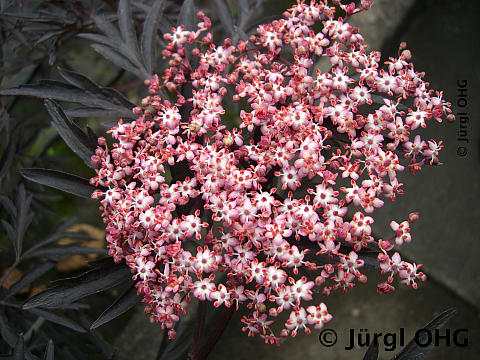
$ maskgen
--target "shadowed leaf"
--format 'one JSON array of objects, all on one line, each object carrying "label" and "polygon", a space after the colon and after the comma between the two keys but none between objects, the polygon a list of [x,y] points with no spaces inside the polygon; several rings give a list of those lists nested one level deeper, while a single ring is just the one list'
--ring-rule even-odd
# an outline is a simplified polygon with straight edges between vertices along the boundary
[{"label": "shadowed leaf", "polygon": [[156,54],[155,38],[157,29],[158,27],[158,23],[162,21],[162,13],[164,6],[165,0],[156,0],[148,12],[145,20],[143,25],[143,29],[141,37],[141,45],[143,57],[146,69],[150,73],[152,73],[154,69]]},{"label": "shadowed leaf", "polygon": [[82,327],[76,322],[70,319],[65,316],[55,312],[39,309],[30,309],[28,311],[36,315],[56,324],[69,328],[75,331],[83,333],[86,332],[86,329]]},{"label": "shadowed leaf", "polygon": [[433,340],[430,345],[426,346],[420,346],[416,343],[427,344],[428,338],[427,331],[434,335],[435,330],[442,328],[457,312],[456,309],[448,309],[443,312],[432,320],[430,323],[423,327],[423,330],[420,334],[417,339],[413,339],[397,354],[391,360],[419,360],[425,358],[433,349],[436,344]]},{"label": "shadowed leaf", "polygon": [[114,265],[114,266],[98,268],[87,272],[77,277],[57,281],[55,286],[44,291],[36,295],[29,299],[24,303],[22,308],[26,310],[39,307],[48,308],[56,308],[64,306],[84,297],[103,291],[126,281],[131,278],[129,269],[125,266]]},{"label": "shadowed leaf", "polygon": [[126,292],[116,299],[114,303],[103,312],[91,326],[90,329],[95,329],[119,316],[126,312],[139,302],[141,298],[137,294],[136,288],[132,285]]},{"label": "shadowed leaf", "polygon": [[134,52],[138,55],[138,46],[136,34],[133,27],[132,19],[132,15],[129,3],[129,0],[120,0],[118,8],[118,15],[120,31],[123,38],[127,46]]},{"label": "shadowed leaf", "polygon": [[375,341],[373,341],[370,345],[364,357],[363,356],[363,360],[377,360],[378,358],[378,343]]},{"label": "shadowed leaf", "polygon": [[219,18],[223,26],[228,32],[227,36],[231,37],[233,35],[234,31],[234,21],[232,13],[230,8],[226,0],[214,0],[214,1]]},{"label": "shadowed leaf", "polygon": [[45,353],[43,360],[54,360],[54,344],[52,340],[50,339],[48,343],[46,348]]},{"label": "shadowed leaf", "polygon": [[105,249],[102,249],[93,247],[70,245],[60,245],[58,246],[45,248],[33,251],[28,254],[24,256],[25,259],[37,257],[44,257],[50,260],[58,261],[58,260],[74,255],[80,255],[97,254],[106,255],[107,253]]},{"label": "shadowed leaf", "polygon": [[70,149],[82,159],[87,166],[93,167],[90,162],[91,161],[91,157],[94,153],[90,147],[91,145],[87,135],[74,123],[67,117],[60,106],[52,100],[47,99],[43,102],[52,120],[52,124]]},{"label": "shadowed leaf", "polygon": [[90,184],[88,180],[74,175],[54,170],[44,169],[37,169],[31,168],[29,169],[23,169],[19,171],[23,176],[29,180],[60,190],[82,197],[90,198],[96,188]]},{"label": "shadowed leaf", "polygon": [[24,274],[22,278],[9,287],[2,298],[4,300],[16,294],[28,285],[34,281],[39,278],[55,266],[54,262],[47,261],[37,265],[33,268]]}]

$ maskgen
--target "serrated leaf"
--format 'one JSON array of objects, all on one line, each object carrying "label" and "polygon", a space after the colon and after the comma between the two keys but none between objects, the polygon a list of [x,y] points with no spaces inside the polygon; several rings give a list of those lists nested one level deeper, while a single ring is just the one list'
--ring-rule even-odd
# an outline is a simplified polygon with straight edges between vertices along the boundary
[{"label": "serrated leaf", "polygon": [[96,96],[100,96],[103,100],[109,101],[117,105],[123,106],[128,109],[135,107],[135,105],[122,95],[116,90],[111,88],[107,88],[101,87],[83,75],[75,72],[66,70],[58,67],[57,69],[62,77],[68,82],[73,85],[77,87],[85,90],[89,93]]},{"label": "serrated leaf", "polygon": [[67,109],[64,110],[65,114],[70,117],[76,117],[80,118],[85,117],[112,117],[118,119],[118,117],[122,117],[124,119],[130,118],[131,119],[134,117],[132,111],[123,111],[104,109],[95,108],[91,108],[81,107],[83,108]]},{"label": "serrated leaf", "polygon": [[[428,340],[428,336],[424,330],[421,334],[417,339],[413,339],[397,354],[391,360],[419,360],[425,358],[433,349],[435,344],[436,343],[432,341],[430,345],[426,346],[420,346],[416,343],[426,343],[425,339]],[[422,328],[432,333],[436,330],[441,328],[457,313],[456,309],[448,309],[443,312],[432,320],[432,321]]]},{"label": "serrated leaf", "polygon": [[15,245],[16,233],[16,232],[12,225],[10,224],[6,221],[2,219],[0,219],[9,239],[11,240],[13,245]]},{"label": "serrated leaf", "polygon": [[16,294],[34,281],[39,278],[55,266],[55,263],[50,261],[39,264],[24,274],[22,278],[9,287],[2,297],[2,300],[8,299],[10,297]]},{"label": "serrated leaf", "polygon": [[127,58],[112,48],[99,44],[92,44],[91,46],[100,54],[111,61],[118,66],[134,74],[140,78],[145,79],[150,77],[150,75],[144,72],[139,69]]},{"label": "serrated leaf", "polygon": [[12,348],[14,347],[17,341],[18,336],[14,328],[9,324],[7,319],[3,311],[4,310],[0,310],[0,330],[1,338]]},{"label": "serrated leaf", "polygon": [[97,28],[101,30],[103,33],[107,35],[107,37],[118,43],[122,41],[120,32],[118,30],[115,26],[102,15],[97,15],[99,16],[93,16],[92,18]]},{"label": "serrated leaf", "polygon": [[4,195],[0,195],[0,202],[5,209],[7,211],[11,218],[13,218],[16,216],[16,212],[17,212],[14,204],[8,197]]},{"label": "serrated leaf", "polygon": [[226,0],[214,0],[214,1],[219,18],[224,28],[228,30],[228,35],[226,35],[230,37],[233,35],[234,31],[234,21],[232,13],[230,8]]},{"label": "serrated leaf", "polygon": [[48,343],[47,344],[44,357],[43,360],[54,360],[54,344],[53,340],[50,339]]},{"label": "serrated leaf", "polygon": [[70,319],[65,316],[55,312],[39,309],[29,309],[28,311],[36,315],[56,324],[66,327],[78,332],[85,333],[87,330],[74,321]]},{"label": "serrated leaf", "polygon": [[[78,103],[87,106],[120,111],[125,111],[125,106],[121,106],[106,100],[75,86],[52,80],[43,80],[35,84],[21,85],[17,87],[4,89],[0,89],[0,95],[7,95],[16,96],[21,95],[26,96],[30,96],[43,99],[49,99]],[[131,117],[131,108],[127,110]]]},{"label": "serrated leaf", "polygon": [[44,257],[50,260],[57,261],[69,256],[76,255],[82,255],[95,254],[106,255],[107,253],[105,249],[84,246],[72,245],[57,245],[59,246],[50,247],[37,250],[30,252],[22,258],[26,259],[38,257]]},{"label": "serrated leaf", "polygon": [[241,30],[244,31],[244,29],[248,20],[249,9],[249,5],[248,0],[239,0],[237,1],[238,11],[238,25]]},{"label": "serrated leaf", "polygon": [[195,28],[195,7],[194,0],[184,0],[181,7],[177,22],[177,26],[185,25],[184,26],[185,30],[194,30]]},{"label": "serrated leaf", "polygon": [[32,198],[32,195],[26,195],[25,189],[22,183],[17,192],[16,205],[17,210],[16,221],[16,237],[14,242],[15,252],[18,261],[22,251],[22,245],[25,233],[28,227],[33,219],[33,213],[29,213],[29,210]]},{"label": "serrated leaf", "polygon": [[70,174],[54,170],[36,168],[38,169],[30,168],[20,170],[20,174],[29,180],[66,192],[82,197],[91,198],[92,193],[97,189],[94,186],[90,185],[89,180]]},{"label": "serrated leaf", "polygon": [[94,153],[90,146],[89,140],[86,134],[74,123],[67,117],[60,106],[52,100],[47,99],[43,102],[52,120],[52,124],[70,149],[82,159],[87,166],[92,167],[91,163],[91,158]]},{"label": "serrated leaf", "polygon": [[67,229],[71,227],[71,226],[78,220],[74,217],[68,219],[58,226],[56,230],[51,234],[44,239],[40,241],[29,249],[23,253],[23,257],[27,257],[30,253],[34,251],[59,239],[60,239]]},{"label": "serrated leaf", "polygon": [[0,168],[0,180],[7,174],[9,169],[10,169],[11,164],[16,151],[17,143],[17,133],[18,132],[14,131],[6,149],[3,154],[1,159],[0,160],[1,167]]},{"label": "serrated leaf", "polygon": [[[93,343],[100,349],[104,359],[110,360],[114,360],[116,357],[115,351],[108,342],[104,340],[102,336],[98,331],[93,329],[89,329],[88,334]],[[79,316],[80,323],[87,328],[90,323],[89,318],[88,320],[82,312]]]},{"label": "serrated leaf", "polygon": [[126,312],[139,302],[141,298],[137,295],[137,291],[135,287],[131,286],[126,292],[116,299],[114,303],[103,312],[94,322],[89,329],[95,329],[119,316]]},{"label": "serrated leaf", "polygon": [[118,7],[118,15],[119,25],[122,37],[129,48],[136,54],[138,59],[138,46],[137,37],[133,26],[131,9],[130,8],[129,0],[120,0]]},{"label": "serrated leaf", "polygon": [[22,309],[30,309],[39,307],[46,308],[57,308],[71,303],[82,298],[108,289],[128,280],[131,276],[128,267],[116,265],[108,268],[105,267],[89,271],[77,277],[57,281],[55,286],[40,293],[27,300],[23,305]]},{"label": "serrated leaf", "polygon": [[378,343],[377,341],[373,341],[370,345],[364,357],[363,356],[363,360],[377,360],[378,358]]},{"label": "serrated leaf", "polygon": [[142,51],[143,59],[146,69],[150,73],[154,72],[153,65],[156,59],[156,54],[155,37],[158,24],[163,18],[162,14],[164,6],[165,0],[156,0],[151,7],[148,12],[144,22],[143,27],[141,38],[141,47]]}]

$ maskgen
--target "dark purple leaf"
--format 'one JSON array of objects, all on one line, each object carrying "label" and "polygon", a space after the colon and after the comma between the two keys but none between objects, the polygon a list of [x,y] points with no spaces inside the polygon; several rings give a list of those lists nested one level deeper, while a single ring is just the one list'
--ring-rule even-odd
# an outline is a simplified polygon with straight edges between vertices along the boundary
[{"label": "dark purple leaf", "polygon": [[[104,340],[102,336],[97,330],[89,329],[88,334],[91,340],[100,350],[104,359],[111,360],[115,360],[116,358],[115,350],[112,348],[108,342]],[[86,328],[89,328],[90,320],[86,318],[84,314],[79,314],[80,324]]]},{"label": "dark purple leaf", "polygon": [[99,86],[92,81],[86,77],[78,73],[60,68],[57,68],[60,74],[66,81],[75,86],[82,89],[86,90],[90,94],[94,95],[117,105],[125,107],[127,111],[131,109],[136,106],[116,90],[111,88],[104,88]]},{"label": "dark purple leaf", "polygon": [[373,341],[370,345],[364,357],[363,356],[363,360],[377,360],[378,358],[378,343],[377,341]]},{"label": "dark purple leaf", "polygon": [[8,197],[4,195],[0,195],[0,202],[5,209],[7,211],[11,218],[14,218],[16,215],[17,210],[16,209],[14,204]]},{"label": "dark purple leaf", "polygon": [[34,216],[29,210],[32,198],[32,194],[27,196],[23,184],[18,188],[17,194],[16,203],[17,212],[15,226],[16,224],[16,237],[14,243],[15,253],[18,261],[20,257],[22,250],[22,246],[24,235]]},{"label": "dark purple leaf", "polygon": [[126,312],[139,302],[141,298],[137,295],[137,291],[135,287],[131,286],[126,292],[116,299],[114,303],[103,312],[95,321],[90,328],[95,329],[110,321]]},{"label": "dark purple leaf", "polygon": [[243,31],[245,30],[245,26],[248,20],[249,9],[249,5],[248,0],[239,0],[237,1],[238,11],[238,24],[239,28]]},{"label": "dark purple leaf", "polygon": [[92,18],[97,28],[101,30],[106,36],[107,34],[107,38],[111,39],[116,42],[119,43],[122,41],[120,33],[116,27],[108,20],[102,15],[98,16],[93,16]]},{"label": "dark purple leaf", "polygon": [[83,333],[87,330],[81,326],[76,322],[70,319],[65,316],[55,312],[46,310],[38,309],[29,309],[28,311],[36,315],[56,324],[69,328],[75,331]]},{"label": "dark purple leaf", "polygon": [[92,167],[91,162],[91,158],[94,153],[90,147],[91,145],[87,136],[80,128],[67,117],[60,106],[52,100],[47,99],[43,102],[52,119],[52,124],[62,138],[72,151],[78,155],[84,162],[87,166]]},{"label": "dark purple leaf", "polygon": [[[425,331],[422,331],[420,335],[417,339],[413,339],[397,354],[391,360],[419,360],[424,358],[433,350],[435,343],[433,340],[430,345],[426,346],[419,346],[417,343],[425,344],[428,340],[428,336]],[[430,332],[434,337],[434,332],[442,327],[457,313],[456,309],[448,309],[443,312],[432,320],[431,322],[422,328],[423,329]]]},{"label": "dark purple leaf", "polygon": [[19,335],[16,343],[14,348],[13,355],[13,360],[25,360],[25,343],[23,335],[21,335],[23,334]]},{"label": "dark purple leaf", "polygon": [[61,238],[68,228],[70,228],[77,220],[77,219],[73,217],[68,219],[58,226],[54,233],[51,234],[46,238],[42,240],[23,253],[23,257],[27,257],[30,253],[41,247],[49,244]]},{"label": "dark purple leaf", "polygon": [[20,170],[20,173],[26,178],[32,181],[67,192],[79,196],[87,198],[91,198],[91,195],[96,188],[90,184],[88,180],[74,175],[54,170],[29,168]]},{"label": "dark purple leaf", "polygon": [[12,348],[14,348],[17,341],[18,335],[14,328],[9,324],[7,319],[3,311],[3,310],[0,309],[0,330],[1,338]]},{"label": "dark purple leaf", "polygon": [[30,96],[43,99],[51,99],[76,103],[91,107],[103,109],[109,109],[113,111],[122,112],[131,115],[131,108],[126,111],[126,107],[106,100],[97,94],[93,94],[75,86],[57,81],[49,80],[43,80],[35,84],[31,84],[21,85],[17,87],[4,89],[0,89],[0,95],[9,95],[16,96],[20,95],[25,96]]},{"label": "dark purple leaf", "polygon": [[131,9],[130,8],[129,0],[120,0],[118,7],[118,18],[120,30],[123,39],[128,47],[136,54],[138,59],[138,46],[137,37],[133,26]]},{"label": "dark purple leaf", "polygon": [[10,297],[16,294],[21,290],[34,281],[39,278],[55,266],[55,263],[48,261],[37,265],[33,268],[24,274],[22,278],[9,287],[2,298],[2,300],[8,299]]},{"label": "dark purple leaf", "polygon": [[157,58],[156,53],[155,39],[157,34],[158,23],[162,21],[163,16],[162,16],[165,0],[156,0],[151,7],[148,12],[143,25],[143,29],[141,37],[141,46],[143,58],[144,63],[147,71],[151,74],[153,71],[156,58]]},{"label": "dark purple leaf", "polygon": [[55,286],[40,293],[27,300],[23,305],[23,309],[30,309],[38,307],[49,308],[58,308],[71,303],[82,298],[108,289],[128,280],[131,276],[129,268],[125,266],[116,265],[109,267],[104,267],[89,271],[77,277],[57,281]]},{"label": "dark purple leaf", "polygon": [[11,164],[16,151],[17,143],[17,133],[18,132],[14,131],[6,149],[3,154],[1,159],[0,160],[0,180],[7,174]]},{"label": "dark purple leaf", "polygon": [[232,13],[230,8],[226,0],[214,0],[214,1],[218,15],[219,18],[223,26],[227,31],[229,33],[226,35],[230,37],[233,36],[234,30],[234,21]]},{"label": "dark purple leaf", "polygon": [[130,58],[125,57],[125,56],[114,49],[100,44],[94,44],[90,46],[92,46],[98,53],[111,61],[118,66],[134,74],[142,79],[146,79],[151,76],[144,70],[140,69],[132,62]]},{"label": "dark purple leaf", "polygon": [[78,255],[97,254],[106,255],[107,253],[105,249],[84,246],[74,245],[60,245],[58,246],[45,248],[33,251],[23,257],[24,259],[35,258],[43,257],[54,261],[58,261],[64,258],[74,255]]},{"label": "dark purple leaf", "polygon": [[43,360],[54,360],[54,344],[51,338],[47,344],[44,357]]}]

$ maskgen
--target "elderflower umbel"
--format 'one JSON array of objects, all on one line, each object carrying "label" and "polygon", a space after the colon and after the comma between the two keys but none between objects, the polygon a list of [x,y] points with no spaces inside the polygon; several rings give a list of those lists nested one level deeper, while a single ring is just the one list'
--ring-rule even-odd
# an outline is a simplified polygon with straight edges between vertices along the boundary
[{"label": "elderflower umbel", "polygon": [[[162,55],[170,61],[163,73],[148,80],[149,94],[134,111],[138,118],[130,122],[121,121],[109,131],[115,142],[109,147],[102,137],[92,162],[99,169],[91,182],[100,188],[92,195],[101,202],[110,255],[118,262],[126,261],[152,319],[171,330],[193,298],[212,302],[215,307],[245,306],[251,311],[242,320],[249,335],[259,334],[269,343],[278,343],[280,337],[320,328],[332,318],[324,303],[311,304],[313,289],[327,295],[338,288],[345,291],[368,278],[361,272],[364,264],[360,250],[367,247],[377,250],[379,266],[388,279],[377,287],[382,294],[394,290],[393,279],[398,275],[402,283],[415,287],[426,278],[417,265],[402,261],[390,241],[400,245],[411,240],[409,221],[390,222],[394,233],[389,240],[374,239],[371,232],[372,214],[388,200],[403,193],[396,175],[407,167],[414,173],[425,164],[437,164],[442,142],[422,140],[414,131],[442,118],[451,112],[441,93],[430,90],[421,73],[415,71],[408,51],[389,59],[384,70],[378,52],[368,50],[359,31],[344,19],[335,17],[335,9],[325,1],[306,3],[302,1],[285,12],[283,19],[259,26],[256,34],[235,44],[228,38],[219,46],[212,43],[211,20],[200,12],[197,31],[186,31],[182,25],[163,37],[169,42]],[[240,126],[227,130],[225,107],[231,99],[240,106]],[[280,333],[276,335],[270,326],[281,311],[288,311],[289,317]],[[354,3],[340,6],[348,16],[370,7],[369,1],[362,1],[359,9]],[[332,66],[328,73],[315,69],[315,57],[326,57]],[[314,24],[324,24],[319,33],[314,31]],[[303,187],[308,193],[295,191]],[[174,181],[166,181],[172,173]]]}]

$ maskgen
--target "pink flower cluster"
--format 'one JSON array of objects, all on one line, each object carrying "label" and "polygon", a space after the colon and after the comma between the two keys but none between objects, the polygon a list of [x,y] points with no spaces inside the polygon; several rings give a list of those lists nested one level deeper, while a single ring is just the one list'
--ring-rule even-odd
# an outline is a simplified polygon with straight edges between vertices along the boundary
[{"label": "pink flower cluster", "polygon": [[[377,288],[382,294],[394,290],[393,279],[397,274],[402,283],[415,287],[426,278],[417,265],[403,261],[393,247],[410,241],[410,224],[419,217],[413,212],[407,221],[390,223],[394,234],[387,241],[372,237],[373,211],[384,204],[384,198],[393,200],[402,190],[396,174],[407,167],[414,173],[425,164],[437,164],[442,142],[426,141],[411,132],[435,120],[439,122],[450,113],[449,104],[442,99],[442,93],[433,91],[409,61],[411,52],[401,47],[398,58],[390,58],[382,70],[379,52],[369,52],[359,31],[341,18],[335,18],[335,8],[328,6],[327,1],[306,3],[302,1],[284,13],[284,18],[258,27],[257,34],[235,44],[228,37],[219,47],[212,43],[211,20],[200,11],[197,31],[187,31],[181,26],[164,36],[169,43],[162,55],[170,61],[163,74],[146,81],[150,93],[134,111],[138,118],[130,123],[121,121],[109,131],[115,142],[110,148],[103,137],[91,162],[99,167],[92,183],[101,188],[92,196],[100,201],[106,226],[109,252],[117,262],[125,261],[130,267],[151,318],[171,330],[193,298],[212,302],[215,307],[245,305],[251,312],[242,320],[249,335],[257,333],[269,343],[278,343],[281,337],[319,329],[332,318],[324,303],[311,304],[313,289],[326,295],[337,288],[346,291],[358,281],[365,282],[363,248],[377,250],[379,267],[389,278]],[[275,334],[271,324],[283,310],[290,314],[280,333]],[[370,7],[369,1],[361,1],[361,8],[340,4],[347,17]],[[331,67],[326,73],[314,68],[316,57],[329,59]],[[236,109],[239,126],[233,126],[229,112]],[[313,30],[315,24],[323,24],[319,33]]]}]

